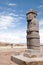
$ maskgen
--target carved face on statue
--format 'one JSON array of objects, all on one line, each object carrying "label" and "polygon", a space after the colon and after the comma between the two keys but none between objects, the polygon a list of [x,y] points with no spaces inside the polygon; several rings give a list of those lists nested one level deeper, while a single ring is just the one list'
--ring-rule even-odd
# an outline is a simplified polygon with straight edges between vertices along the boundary
[{"label": "carved face on statue", "polygon": [[34,18],[36,18],[36,14],[32,13],[31,13],[27,14],[26,18],[27,16],[27,21],[29,21],[33,19]]}]

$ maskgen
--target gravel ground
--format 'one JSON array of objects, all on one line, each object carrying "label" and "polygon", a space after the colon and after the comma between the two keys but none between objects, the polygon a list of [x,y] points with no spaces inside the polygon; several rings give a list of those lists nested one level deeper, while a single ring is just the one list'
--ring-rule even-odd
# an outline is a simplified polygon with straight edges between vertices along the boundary
[{"label": "gravel ground", "polygon": [[13,48],[7,47],[0,47],[0,65],[17,65],[17,64],[11,61],[11,55],[13,55],[17,52],[21,53],[26,49],[24,48],[19,48],[21,47],[16,48],[18,47]]},{"label": "gravel ground", "polygon": [[[17,47],[17,46],[13,48],[9,47],[0,47],[0,65],[17,65],[17,64],[11,61],[11,56],[16,54],[17,52],[21,53],[25,51],[26,47],[27,46],[21,47]],[[42,53],[43,51],[43,46],[40,47],[41,51]]]}]

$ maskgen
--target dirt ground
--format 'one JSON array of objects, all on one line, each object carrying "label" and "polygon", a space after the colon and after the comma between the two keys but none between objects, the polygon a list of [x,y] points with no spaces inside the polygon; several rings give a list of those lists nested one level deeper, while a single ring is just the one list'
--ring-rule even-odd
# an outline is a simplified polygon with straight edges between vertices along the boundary
[{"label": "dirt ground", "polygon": [[18,52],[21,53],[26,49],[24,48],[0,48],[0,65],[17,65],[17,64],[11,61],[11,56]]},{"label": "dirt ground", "polygon": [[[11,61],[11,56],[18,52],[20,53],[24,52],[26,48],[21,48],[17,47],[19,48],[0,48],[0,65],[17,65],[17,64]],[[41,48],[41,52],[43,52],[42,49],[43,51],[43,46],[39,47]]]}]

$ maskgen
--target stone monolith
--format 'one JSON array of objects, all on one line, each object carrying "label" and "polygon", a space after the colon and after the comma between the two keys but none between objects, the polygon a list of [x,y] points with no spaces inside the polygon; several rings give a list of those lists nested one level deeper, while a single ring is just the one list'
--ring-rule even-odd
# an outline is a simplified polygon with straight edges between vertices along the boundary
[{"label": "stone monolith", "polygon": [[37,16],[37,12],[36,11],[31,9],[32,10],[30,10],[26,13],[27,21],[27,48],[30,49],[39,49],[40,47],[40,42],[39,29],[39,23],[36,17]]}]

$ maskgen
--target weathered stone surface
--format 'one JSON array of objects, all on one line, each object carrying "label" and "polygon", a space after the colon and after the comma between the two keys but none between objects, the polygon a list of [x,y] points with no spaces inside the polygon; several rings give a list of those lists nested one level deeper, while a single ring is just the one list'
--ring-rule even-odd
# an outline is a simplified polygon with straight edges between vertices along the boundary
[{"label": "weathered stone surface", "polygon": [[23,55],[28,58],[32,58],[41,57],[43,55],[41,55],[39,50],[34,50],[36,49],[32,50],[34,49],[26,49]]},{"label": "weathered stone surface", "polygon": [[40,62],[35,62],[27,63],[27,65],[43,65],[43,61],[38,61]]},{"label": "weathered stone surface", "polygon": [[19,59],[15,58],[14,58],[12,55],[11,60],[17,64],[18,65],[27,65],[26,62],[23,61]]},{"label": "weathered stone surface", "polygon": [[38,64],[39,65],[43,65],[43,61],[39,61]]},{"label": "weathered stone surface", "polygon": [[26,65],[38,65],[38,62],[32,62],[28,64]]},{"label": "weathered stone surface", "polygon": [[37,57],[37,54],[34,54],[24,53],[24,56],[28,58],[33,58]]},{"label": "weathered stone surface", "polygon": [[39,39],[39,35],[38,34],[36,35],[27,35],[27,38],[32,39]]},{"label": "weathered stone surface", "polygon": [[35,37],[33,36],[37,37],[38,36],[39,38],[39,32],[35,31],[31,32],[26,33],[30,36],[32,36]]},{"label": "weathered stone surface", "polygon": [[40,50],[39,46],[29,46],[31,49]]},{"label": "weathered stone surface", "polygon": [[32,39],[27,39],[27,47],[30,49],[38,49],[36,50],[40,49],[39,45],[40,46],[39,44],[40,42],[39,41],[41,40],[37,39],[34,39],[30,38]]},{"label": "weathered stone surface", "polygon": [[36,57],[28,58],[22,55],[17,55],[19,56],[12,56],[11,59],[12,61],[17,63],[19,65],[43,65],[43,57]]},{"label": "weathered stone surface", "polygon": [[37,15],[37,11],[36,11],[32,9],[31,9],[25,14],[28,15],[29,13],[33,13]]},{"label": "weathered stone surface", "polygon": [[36,49],[40,47],[40,42],[39,29],[39,23],[36,18],[37,12],[33,10],[29,10],[31,11],[28,11],[26,15],[27,19],[27,48],[30,49]]}]

